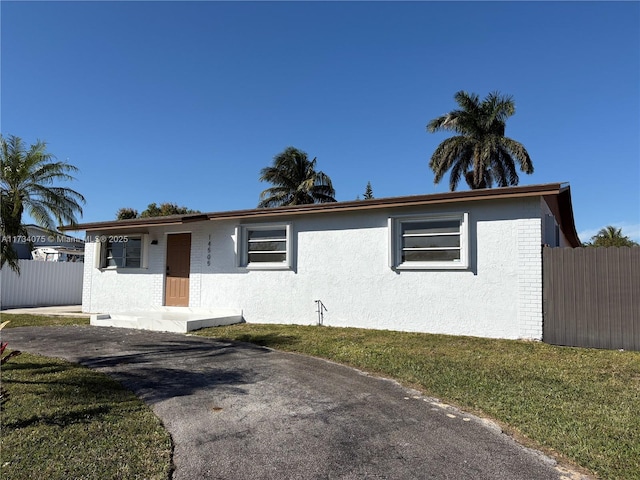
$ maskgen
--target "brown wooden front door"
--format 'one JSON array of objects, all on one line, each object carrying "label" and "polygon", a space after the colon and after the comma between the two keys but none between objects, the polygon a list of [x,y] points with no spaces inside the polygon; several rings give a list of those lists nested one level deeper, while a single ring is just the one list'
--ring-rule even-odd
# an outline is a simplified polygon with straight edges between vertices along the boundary
[{"label": "brown wooden front door", "polygon": [[166,271],[165,302],[166,306],[189,306],[189,276],[190,268],[191,236],[190,232],[181,234],[169,234],[167,238]]}]

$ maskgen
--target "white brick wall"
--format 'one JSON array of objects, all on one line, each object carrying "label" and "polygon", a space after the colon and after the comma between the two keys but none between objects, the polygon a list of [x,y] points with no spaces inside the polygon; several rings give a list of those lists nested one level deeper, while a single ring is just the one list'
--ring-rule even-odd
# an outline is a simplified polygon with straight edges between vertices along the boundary
[{"label": "white brick wall", "polygon": [[201,288],[202,282],[203,260],[206,262],[207,241],[205,241],[204,226],[201,222],[200,224],[194,224],[191,231],[191,251],[189,285],[189,307],[199,307],[201,304]]},{"label": "white brick wall", "polygon": [[148,264],[148,268],[149,272],[154,272],[151,285],[151,293],[152,291],[151,301],[153,306],[162,306],[164,299],[164,275],[166,259],[166,235],[152,234],[154,235],[149,235],[149,241],[157,241],[157,245],[149,245]]},{"label": "white brick wall", "polygon": [[92,275],[93,273],[95,260],[96,242],[86,242],[85,245],[84,268],[83,275],[82,300],[82,311],[85,313],[92,313],[91,308]]},{"label": "white brick wall", "polygon": [[519,326],[520,338],[537,339],[542,339],[542,256],[541,252],[542,234],[541,217],[517,219],[518,267],[518,306],[517,321]]}]

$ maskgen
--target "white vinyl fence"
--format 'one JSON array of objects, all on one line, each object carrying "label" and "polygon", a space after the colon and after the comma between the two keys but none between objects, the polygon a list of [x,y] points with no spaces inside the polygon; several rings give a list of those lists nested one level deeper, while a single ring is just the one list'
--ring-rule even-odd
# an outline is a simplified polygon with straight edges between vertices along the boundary
[{"label": "white vinyl fence", "polygon": [[4,309],[8,308],[63,305],[78,305],[82,303],[83,263],[33,261],[35,260],[19,260],[20,270],[19,276],[5,264],[0,271],[0,308]]}]

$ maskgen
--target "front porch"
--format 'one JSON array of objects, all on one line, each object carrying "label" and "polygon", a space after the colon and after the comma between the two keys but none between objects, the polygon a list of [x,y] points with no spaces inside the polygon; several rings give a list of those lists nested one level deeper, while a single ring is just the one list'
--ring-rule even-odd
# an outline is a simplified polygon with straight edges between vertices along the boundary
[{"label": "front porch", "polygon": [[185,307],[174,307],[165,306],[161,307],[151,307],[147,309],[124,312],[91,315],[90,324],[96,326],[102,326],[182,333],[188,332],[208,327],[228,325],[243,322],[242,310],[224,309],[209,309]]}]

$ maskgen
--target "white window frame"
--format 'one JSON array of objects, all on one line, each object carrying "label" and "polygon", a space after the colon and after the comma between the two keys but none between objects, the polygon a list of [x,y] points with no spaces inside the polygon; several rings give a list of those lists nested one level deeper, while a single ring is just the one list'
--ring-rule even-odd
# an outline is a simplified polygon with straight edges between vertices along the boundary
[{"label": "white window frame", "polygon": [[[262,223],[260,224],[248,224],[238,225],[236,228],[237,250],[236,249],[237,266],[251,270],[291,270],[293,262],[292,255],[292,225],[289,223]],[[285,262],[249,262],[249,232],[260,230],[280,230],[281,228],[285,233]]]},{"label": "white window frame", "polygon": [[[148,234],[106,234],[104,235],[96,235],[97,242],[96,263],[96,268],[103,270],[125,270],[148,269]],[[107,260],[106,256],[108,251],[108,243],[114,243],[123,240],[124,238],[140,240],[140,246],[141,250],[140,255],[140,266],[129,266],[107,265]]]},{"label": "white window frame", "polygon": [[[389,267],[396,270],[427,270],[431,269],[438,270],[463,270],[469,268],[470,261],[469,222],[469,216],[466,212],[437,215],[418,215],[396,216],[388,218],[389,244]],[[443,220],[455,220],[460,222],[460,229],[458,234],[460,235],[460,259],[452,261],[402,261],[403,242],[402,231],[402,225],[406,223],[437,221]]]}]

